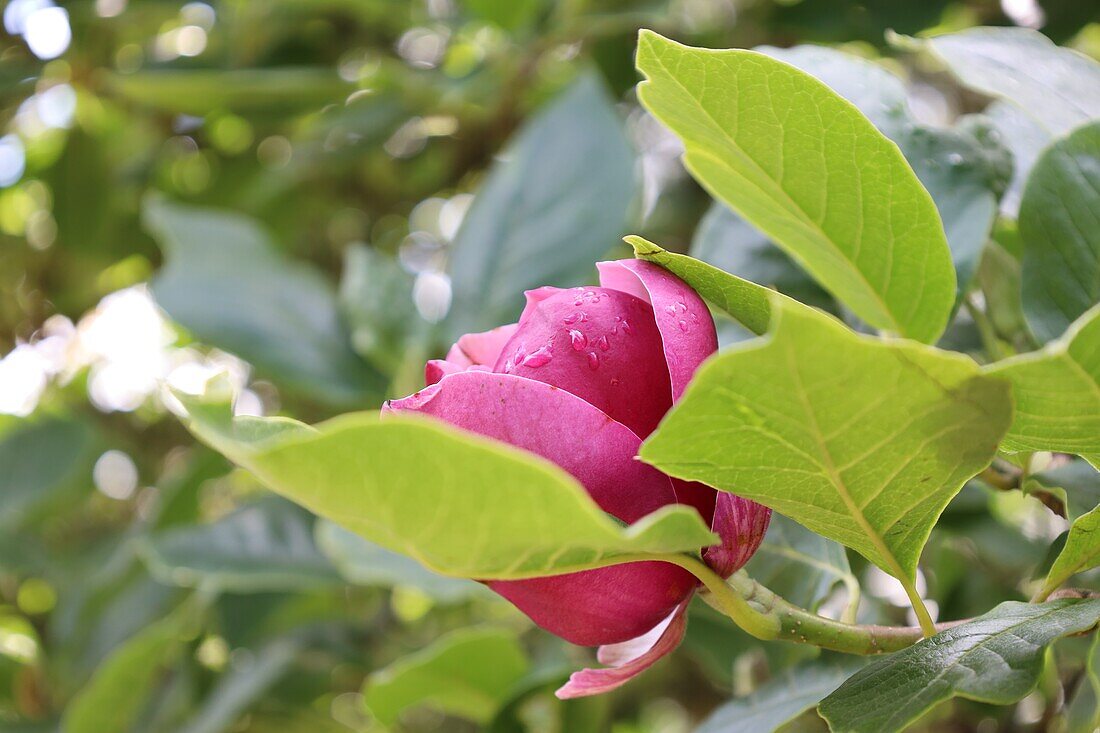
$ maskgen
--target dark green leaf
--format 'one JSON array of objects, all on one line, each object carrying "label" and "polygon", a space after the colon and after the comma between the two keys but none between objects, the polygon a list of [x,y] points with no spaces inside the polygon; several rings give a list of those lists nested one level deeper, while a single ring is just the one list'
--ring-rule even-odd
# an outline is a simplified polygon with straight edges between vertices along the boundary
[{"label": "dark green leaf", "polygon": [[238,214],[177,204],[153,198],[145,205],[145,223],[166,251],[167,263],[153,282],[154,297],[170,316],[204,342],[234,353],[275,377],[280,383],[332,403],[363,403],[384,389],[382,378],[354,354],[343,326],[332,287],[321,274],[306,264],[290,262],[275,251],[267,235],[250,219]]},{"label": "dark green leaf", "polygon": [[403,711],[413,706],[426,704],[450,714],[481,722],[488,721],[507,697],[509,688],[523,677],[528,665],[527,659],[514,634],[501,629],[467,629],[444,636],[425,649],[372,674],[364,684],[364,701],[373,714],[384,726],[392,726]]},{"label": "dark green leaf", "polygon": [[587,74],[532,120],[504,152],[483,183],[453,243],[450,254],[454,301],[447,328],[453,339],[466,332],[484,330],[516,318],[523,305],[522,291],[545,285],[572,286],[591,278],[593,262],[615,245],[615,239],[623,233],[634,190],[634,156],[617,115],[598,78]]},{"label": "dark green leaf", "polygon": [[83,423],[54,419],[38,422],[27,422],[0,436],[0,530],[8,531],[33,518],[81,488],[91,487],[91,465],[93,457],[93,438],[89,429]]},{"label": "dark green leaf", "polygon": [[1045,647],[1063,636],[1087,631],[1100,621],[1100,600],[1065,599],[1044,604],[1003,603],[979,618],[947,630],[888,657],[876,660],[852,677],[821,703],[819,710],[834,733],[891,733],[902,730],[937,704],[956,696],[1003,706],[1018,701],[1034,688],[1043,665]]},{"label": "dark green leaf", "polygon": [[1028,475],[1022,488],[1025,492],[1044,491],[1053,493],[1062,499],[1067,511],[1067,518],[1072,521],[1100,505],[1100,472],[1085,460],[1075,459],[1065,464]]},{"label": "dark green leaf", "polygon": [[313,516],[294,504],[279,497],[268,497],[238,509],[226,517],[211,524],[179,527],[158,533],[141,542],[141,553],[154,575],[165,583],[231,592],[251,592],[301,589],[338,583],[340,578],[333,566],[313,543]]}]

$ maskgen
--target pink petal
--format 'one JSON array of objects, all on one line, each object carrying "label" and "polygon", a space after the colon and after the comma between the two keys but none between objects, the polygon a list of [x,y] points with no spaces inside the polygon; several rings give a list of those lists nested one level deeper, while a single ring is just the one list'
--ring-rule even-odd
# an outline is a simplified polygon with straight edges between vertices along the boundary
[{"label": "pink petal", "polygon": [[[633,432],[576,396],[556,387],[520,377],[479,371],[466,371],[450,375],[412,396],[389,403],[384,409],[391,412],[411,411],[429,415],[456,426],[520,447],[549,459],[578,479],[602,509],[629,523],[676,499],[668,477],[634,459],[641,440]],[[544,628],[573,643],[590,646],[627,640],[642,634],[664,618],[697,585],[694,576],[671,564],[645,561],[553,577],[516,581],[493,581],[488,584]]]},{"label": "pink petal", "polygon": [[704,549],[703,558],[710,567],[723,577],[728,577],[746,564],[762,543],[770,522],[771,510],[750,500],[724,492],[718,492],[712,525],[712,530],[721,537],[723,543]]},{"label": "pink petal", "polygon": [[486,332],[466,334],[460,337],[458,341],[448,352],[447,361],[462,366],[480,365],[491,367],[495,364],[503,347],[515,332],[518,324],[508,324]]},{"label": "pink petal", "polygon": [[520,377],[477,370],[468,370],[449,375],[437,384],[408,397],[389,402],[389,411],[414,411],[437,418],[455,426],[504,442],[540,455],[561,467],[580,481],[601,508],[629,524],[665,505],[676,502],[676,496],[668,477],[650,466],[634,459],[641,441],[632,431],[575,395],[544,383]]},{"label": "pink petal", "polygon": [[619,644],[602,646],[597,655],[600,662],[608,666],[601,668],[586,668],[572,674],[568,682],[555,693],[558,698],[565,699],[595,695],[616,689],[643,672],[661,658],[675,650],[682,641],[686,628],[686,610],[690,599],[690,595],[665,619],[648,632],[638,638]]},{"label": "pink petal", "polygon": [[441,380],[444,376],[462,371],[467,367],[453,361],[434,359],[428,361],[425,366],[425,383],[427,387],[435,384]]},{"label": "pink petal", "polygon": [[528,293],[528,301],[515,334],[504,348],[494,368],[496,372],[513,374],[559,387],[583,399],[643,437],[651,433],[671,405],[671,393],[659,334],[649,305],[627,293],[601,288],[576,288],[568,290],[542,288]]},{"label": "pink petal", "polygon": [[670,375],[673,402],[678,400],[700,364],[717,350],[717,337],[713,320],[704,301],[692,288],[660,266],[642,260],[628,259],[597,263],[601,286],[630,293],[652,305]]}]

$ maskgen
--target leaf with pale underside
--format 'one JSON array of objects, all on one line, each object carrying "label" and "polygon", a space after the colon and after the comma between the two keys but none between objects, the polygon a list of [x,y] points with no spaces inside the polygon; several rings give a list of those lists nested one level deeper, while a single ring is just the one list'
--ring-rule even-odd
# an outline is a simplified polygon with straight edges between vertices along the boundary
[{"label": "leaf with pale underside", "polygon": [[956,279],[941,220],[931,198],[897,148],[849,102],[807,73],[760,53],[741,50],[718,51],[686,47],[644,30],[639,39],[637,66],[647,78],[637,89],[642,103],[685,142],[685,165],[709,192],[770,237],[865,321],[879,328],[924,341],[934,341],[945,328],[954,300]]},{"label": "leaf with pale underside", "polygon": [[1006,100],[1028,115],[1053,135],[1064,135],[1074,128],[1100,116],[1100,64],[1077,51],[1057,46],[1041,32],[1025,28],[981,27],[916,41],[941,59],[952,73],[966,86],[989,96]]},{"label": "leaf with pale underside", "polygon": [[943,509],[967,480],[989,464],[1012,416],[1007,382],[989,377],[969,358],[905,340],[886,340],[856,334],[828,315],[776,299],[770,334],[727,350],[703,365],[682,400],[641,448],[641,458],[675,477],[697,481],[761,502],[822,535],[854,549],[887,572],[911,584],[922,547]]},{"label": "leaf with pale underside", "polygon": [[1026,184],[1019,214],[1019,230],[1021,245],[1022,304],[1031,330],[1042,344],[1060,336],[1072,322],[1100,301],[1100,121],[1081,128],[1047,148],[1036,164]]},{"label": "leaf with pale underside", "polygon": [[749,695],[724,704],[702,723],[695,733],[764,733],[778,730],[785,724],[816,705],[821,699],[830,693],[863,664],[862,660],[849,658],[838,661],[804,664],[769,681]]},{"label": "leaf with pale underside", "polygon": [[441,574],[482,579],[512,579],[558,573],[610,564],[622,556],[656,553],[694,552],[717,541],[694,510],[685,506],[664,507],[627,528],[603,512],[572,477],[556,466],[534,455],[428,420],[363,413],[348,414],[314,427],[283,418],[232,418],[223,383],[215,382],[204,399],[179,394],[188,411],[187,424],[196,436],[248,470],[274,491],[390,550],[406,554]]},{"label": "leaf with pale underside", "polygon": [[951,628],[906,649],[871,663],[822,701],[819,710],[833,733],[892,733],[903,730],[937,704],[954,696],[1003,706],[1018,701],[1033,689],[1042,671],[1045,647],[1064,636],[1089,630],[1100,620],[1100,599],[1066,599],[1043,604],[1003,603],[979,618]]},{"label": "leaf with pale underside", "polygon": [[1038,595],[1039,599],[1045,599],[1055,590],[1062,585],[1073,575],[1100,565],[1100,506],[1074,520],[1070,529],[1064,547],[1054,562]]},{"label": "leaf with pale underside", "polygon": [[1062,337],[1039,351],[1013,358],[988,366],[989,373],[1002,376],[1012,381],[1016,410],[1014,420],[1001,448],[1010,452],[1055,451],[1080,455],[1095,466],[1100,466],[1100,305],[1077,320]]}]

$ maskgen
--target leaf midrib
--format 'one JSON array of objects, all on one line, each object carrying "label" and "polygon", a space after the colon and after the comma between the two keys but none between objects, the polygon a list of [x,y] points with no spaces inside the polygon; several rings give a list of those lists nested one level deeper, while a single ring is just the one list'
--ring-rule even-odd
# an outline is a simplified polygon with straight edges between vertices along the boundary
[{"label": "leaf midrib", "polygon": [[797,358],[793,349],[787,344],[784,349],[788,362],[788,367],[795,382],[796,392],[807,417],[809,430],[821,454],[823,467],[829,480],[837,491],[851,516],[870,541],[892,574],[900,580],[909,577],[885,542],[883,538],[871,524],[855,502],[845,482],[837,471],[830,451],[825,441],[800,373],[797,367]]},{"label": "leaf midrib", "polygon": [[[793,210],[808,228],[818,233],[831,248],[840,256],[841,260],[849,264],[859,279],[869,291],[873,299],[879,304],[891,325],[900,333],[905,333],[906,329],[901,326],[893,312],[865,274],[818,224],[805,212],[782,186],[776,182],[776,187]],[[753,157],[742,149],[702,104],[679,80],[663,62],[655,51],[651,56],[673,81],[687,96],[738,153],[760,174],[766,179],[774,181]],[[701,153],[725,165],[728,165],[712,154]],[[891,239],[891,252],[895,243]],[[757,188],[763,192],[763,188],[756,184]],[[741,53],[752,53],[745,51]]]}]

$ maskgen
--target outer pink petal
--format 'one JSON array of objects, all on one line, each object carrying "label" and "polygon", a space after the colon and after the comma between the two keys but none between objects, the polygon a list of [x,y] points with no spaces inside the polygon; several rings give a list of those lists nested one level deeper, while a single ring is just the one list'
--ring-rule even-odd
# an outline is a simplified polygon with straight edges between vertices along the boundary
[{"label": "outer pink petal", "polygon": [[519,324],[508,324],[486,332],[466,334],[460,337],[457,343],[452,347],[447,356],[447,361],[462,366],[478,365],[492,367],[496,362],[503,347],[512,336]]},{"label": "outer pink petal", "polygon": [[686,611],[690,599],[690,595],[665,619],[647,633],[635,639],[619,644],[603,646],[598,650],[598,658],[601,663],[609,666],[602,668],[586,668],[572,674],[567,684],[555,692],[559,699],[566,699],[600,694],[616,689],[643,672],[657,661],[677,648],[683,639],[687,624]]},{"label": "outer pink petal", "polygon": [[449,375],[437,384],[408,397],[390,402],[387,409],[391,411],[414,411],[440,419],[450,424],[533,452],[553,462],[578,479],[601,508],[622,520],[631,523],[665,505],[676,502],[676,496],[668,477],[650,466],[634,459],[641,441],[632,431],[575,395],[547,384],[515,376],[476,370],[467,370]]},{"label": "outer pink petal", "polygon": [[496,372],[513,374],[553,385],[576,395],[645,438],[652,431],[671,405],[671,394],[661,346],[661,338],[655,324],[651,307],[642,300],[620,291],[601,288],[577,288],[566,290],[542,288],[527,293],[528,301],[515,334],[504,348],[494,368]]},{"label": "outer pink petal", "polygon": [[642,260],[627,259],[597,263],[602,286],[629,293],[651,304],[663,344],[664,355],[669,369],[673,401],[678,400],[700,364],[717,350],[718,342],[714,322],[704,301],[692,288],[660,266]]},{"label": "outer pink petal", "polygon": [[[629,523],[676,499],[668,477],[634,459],[641,440],[627,428],[571,393],[543,383],[514,376],[480,371],[465,371],[444,377],[439,383],[412,396],[387,404],[386,411],[412,411],[436,417],[456,426],[523,448],[551,460],[578,479],[603,509]],[[559,576],[520,581],[492,581],[487,585],[517,606],[542,627],[574,643],[589,646],[623,641],[640,635],[663,619],[697,584],[693,576],[674,565],[646,561]]]},{"label": "outer pink petal", "polygon": [[704,549],[703,558],[710,567],[723,577],[728,577],[745,565],[759,547],[763,540],[770,522],[771,510],[752,501],[724,492],[718,492],[712,525],[713,531],[721,537],[723,543]]}]

